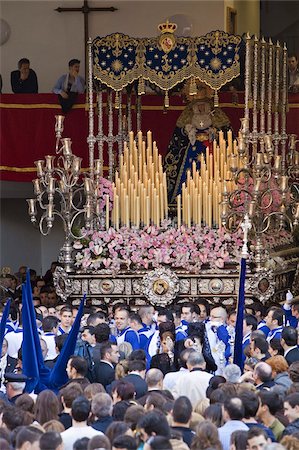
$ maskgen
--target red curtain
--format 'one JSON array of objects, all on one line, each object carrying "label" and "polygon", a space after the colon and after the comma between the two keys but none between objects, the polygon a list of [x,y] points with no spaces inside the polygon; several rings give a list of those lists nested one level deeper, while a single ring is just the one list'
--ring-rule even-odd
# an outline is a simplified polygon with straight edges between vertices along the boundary
[{"label": "red curtain", "polygon": [[[2,94],[0,98],[1,118],[1,142],[0,179],[11,181],[31,181],[35,176],[34,160],[43,159],[46,154],[55,154],[55,135],[54,128],[56,115],[61,113],[61,109],[57,101],[57,96],[53,94]],[[163,105],[165,98],[154,95],[144,95],[142,99],[142,130],[144,135],[150,129],[161,153],[165,155],[177,119],[184,108],[185,104],[180,96],[174,96],[170,98],[170,106],[166,111]],[[86,141],[88,134],[88,113],[85,102],[85,95],[81,95],[73,109],[67,114],[63,136],[70,137],[73,143],[72,147],[74,154],[83,158],[82,167],[88,167],[88,146]],[[240,119],[244,114],[243,94],[239,93],[238,104],[234,104],[230,93],[220,93],[220,105],[230,118],[232,126],[236,134],[239,128]],[[293,95],[289,100],[289,111],[287,119],[287,132],[299,134],[299,95]],[[104,126],[107,127],[107,111],[105,107],[104,112]],[[117,130],[117,120],[114,121],[114,135]],[[126,100],[123,96],[123,104],[126,104]],[[135,120],[135,111],[131,114]],[[97,125],[94,132],[97,133]]]}]

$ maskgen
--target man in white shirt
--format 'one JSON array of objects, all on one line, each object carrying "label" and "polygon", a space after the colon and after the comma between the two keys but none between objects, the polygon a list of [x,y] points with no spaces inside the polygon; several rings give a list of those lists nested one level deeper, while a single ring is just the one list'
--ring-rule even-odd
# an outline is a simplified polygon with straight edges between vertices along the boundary
[{"label": "man in white shirt", "polygon": [[192,352],[189,356],[186,364],[188,369],[188,373],[183,373],[179,378],[172,392],[175,398],[177,398],[181,396],[185,396],[189,398],[194,408],[199,401],[206,398],[206,392],[209,382],[212,377],[213,376],[205,371],[206,365],[203,355],[197,352]]},{"label": "man in white shirt", "polygon": [[77,439],[80,439],[84,437],[91,438],[96,435],[103,435],[103,433],[87,425],[87,421],[90,415],[91,409],[90,403],[85,396],[79,396],[73,401],[72,406],[71,412],[72,420],[72,425],[73,426],[61,433],[61,435],[64,445],[64,450],[73,450],[73,445]]},{"label": "man in white shirt", "polygon": [[249,428],[241,421],[244,417],[245,413],[244,407],[241,399],[237,397],[229,398],[224,402],[223,411],[224,411],[223,416],[225,423],[223,426],[218,429],[219,438],[224,450],[230,450],[230,441],[231,435],[234,431],[243,430],[247,431]]}]

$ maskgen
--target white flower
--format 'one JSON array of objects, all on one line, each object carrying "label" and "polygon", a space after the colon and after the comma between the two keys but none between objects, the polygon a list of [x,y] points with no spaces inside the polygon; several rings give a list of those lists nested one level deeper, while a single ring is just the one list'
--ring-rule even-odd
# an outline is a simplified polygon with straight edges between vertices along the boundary
[{"label": "white flower", "polygon": [[95,245],[93,249],[93,253],[96,255],[101,255],[101,254],[103,251],[103,247],[99,245]]},{"label": "white flower", "polygon": [[75,241],[73,245],[73,248],[78,250],[83,248],[83,246],[81,242],[79,241]]}]

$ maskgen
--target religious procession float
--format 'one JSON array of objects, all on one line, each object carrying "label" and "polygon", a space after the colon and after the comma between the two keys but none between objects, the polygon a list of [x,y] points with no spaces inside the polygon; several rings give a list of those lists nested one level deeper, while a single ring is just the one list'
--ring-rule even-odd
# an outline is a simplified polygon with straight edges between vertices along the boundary
[{"label": "religious procession float", "polygon": [[[126,301],[133,306],[149,303],[162,306],[198,297],[227,305],[235,305],[239,283],[239,265],[241,256],[247,257],[246,301],[283,301],[288,287],[292,286],[294,294],[299,294],[299,250],[298,246],[299,200],[299,153],[296,149],[296,135],[286,133],[287,105],[287,47],[248,36],[244,39],[218,30],[197,38],[175,37],[176,24],[167,23],[159,25],[160,37],[137,39],[118,33],[88,41],[89,63],[88,95],[89,107],[89,169],[81,169],[81,159],[73,153],[70,138],[63,138],[64,116],[56,116],[56,153],[36,162],[37,178],[33,181],[36,198],[28,200],[30,218],[44,236],[49,233],[57,216],[63,221],[65,232],[65,242],[59,256],[61,266],[56,268],[54,277],[58,294],[64,299],[76,303],[86,293],[93,303]],[[162,158],[151,131],[142,130],[142,94],[149,89],[164,95],[164,107],[168,108],[172,93],[179,89],[187,89],[189,102],[177,122],[166,156]],[[245,97],[244,114],[238,134],[234,135],[227,118],[218,105],[218,90],[240,75],[240,60],[243,54],[245,69]],[[97,100],[96,109],[93,101],[95,91]]]}]

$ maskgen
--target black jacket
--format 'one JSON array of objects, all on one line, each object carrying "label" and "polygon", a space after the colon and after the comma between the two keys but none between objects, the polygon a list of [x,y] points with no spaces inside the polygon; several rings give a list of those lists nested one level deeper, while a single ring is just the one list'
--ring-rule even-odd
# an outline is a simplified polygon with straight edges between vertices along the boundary
[{"label": "black jacket", "polygon": [[103,432],[105,434],[106,431],[109,426],[113,421],[113,420],[112,416],[108,416],[98,419],[90,425],[95,429],[95,430]]},{"label": "black jacket", "polygon": [[103,361],[99,361],[101,362],[96,362],[94,366],[94,382],[99,383],[101,383],[104,387],[106,390],[106,386],[112,383],[115,379],[115,369],[110,366],[110,364]]},{"label": "black jacket", "polygon": [[133,384],[135,388],[136,396],[135,398],[138,399],[146,394],[148,390],[148,388],[147,384],[144,379],[140,376],[136,374],[129,374],[123,378],[122,377],[122,381],[129,382]]},{"label": "black jacket", "polygon": [[31,69],[29,69],[29,75],[27,79],[25,80],[21,80],[20,77],[20,71],[18,70],[11,72],[11,83],[12,91],[15,93],[28,93],[26,94],[34,93],[38,93],[38,85],[36,73]]}]

